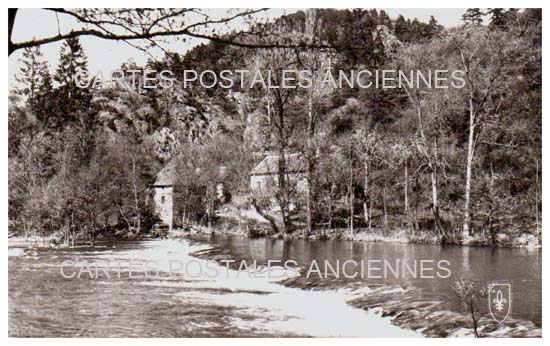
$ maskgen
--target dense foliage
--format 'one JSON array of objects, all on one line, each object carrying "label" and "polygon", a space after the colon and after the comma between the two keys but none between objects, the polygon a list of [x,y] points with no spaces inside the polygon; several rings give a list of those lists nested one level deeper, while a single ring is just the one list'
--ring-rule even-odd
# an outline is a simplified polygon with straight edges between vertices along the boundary
[{"label": "dense foliage", "polygon": [[[490,9],[490,22],[484,25],[479,9],[469,9],[464,15],[465,25],[445,30],[433,16],[428,23],[398,17],[392,21],[384,11],[322,9],[282,16],[268,25],[258,25],[253,31],[266,33],[260,38],[283,37],[289,42],[309,42],[311,47],[259,49],[242,48],[218,42],[199,45],[184,54],[168,53],[163,61],[151,61],[147,68],[168,69],[179,75],[185,70],[255,70],[310,69],[316,79],[326,70],[378,69],[427,70],[467,70],[466,87],[461,89],[397,89],[321,88],[315,83],[311,89],[250,90],[190,87],[185,88],[177,81],[171,89],[119,88],[88,90],[74,87],[74,73],[87,69],[86,56],[77,39],[68,39],[61,49],[59,67],[51,76],[38,48],[26,48],[18,80],[21,88],[10,94],[9,123],[9,214],[12,230],[49,234],[62,232],[67,240],[79,234],[92,236],[108,227],[140,233],[156,222],[149,189],[159,169],[172,159],[178,161],[178,184],[195,190],[204,187],[196,221],[205,220],[204,213],[214,216],[217,183],[221,178],[239,210],[249,207],[267,217],[276,231],[292,233],[302,229],[314,234],[326,229],[345,228],[352,232],[381,230],[388,235],[398,229],[405,229],[411,237],[433,236],[442,242],[458,242],[468,237],[497,245],[502,237],[512,239],[531,234],[540,239],[541,183],[541,21],[541,10]],[[283,158],[294,151],[302,154],[307,164],[308,194],[299,194],[288,179],[284,162],[279,165],[279,180],[271,198],[250,192],[248,173],[267,152],[277,153]],[[121,70],[143,69],[129,61]],[[277,214],[269,210],[273,202],[279,206]],[[315,45],[329,48],[311,49]]]}]

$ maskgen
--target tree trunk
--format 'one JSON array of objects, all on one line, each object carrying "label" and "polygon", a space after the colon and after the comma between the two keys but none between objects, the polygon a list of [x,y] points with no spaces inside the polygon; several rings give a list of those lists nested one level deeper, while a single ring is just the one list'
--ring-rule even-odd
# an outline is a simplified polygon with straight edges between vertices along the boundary
[{"label": "tree trunk", "polygon": [[29,233],[29,229],[28,225],[26,221],[23,221],[23,225],[25,237],[25,241],[29,240],[28,239]]},{"label": "tree trunk", "polygon": [[15,48],[12,40],[12,36],[13,28],[15,21],[18,9],[16,8],[9,8],[8,11],[8,58],[15,50]]},{"label": "tree trunk", "polygon": [[369,232],[373,231],[372,230],[372,203],[370,203],[368,211],[369,220],[368,227]]},{"label": "tree trunk", "polygon": [[435,139],[433,149],[433,161],[435,162],[430,163],[431,173],[432,189],[433,211],[434,221],[436,232],[443,242],[449,241],[447,231],[442,224],[440,215],[439,211],[438,190],[438,179],[437,166],[438,154],[437,139]]},{"label": "tree trunk", "polygon": [[278,171],[278,199],[281,210],[282,221],[282,230],[284,234],[290,233],[292,231],[290,225],[288,213],[288,207],[289,201],[287,181],[287,176],[286,178],[287,171],[285,155],[286,143],[284,124],[284,110],[282,105],[279,101],[278,110],[277,108],[279,122],[278,126],[279,146]]},{"label": "tree trunk", "polygon": [[[182,226],[185,230],[187,224],[188,224],[187,207],[187,201],[185,201],[181,204],[183,204],[182,219]],[[189,189],[187,185],[185,188],[185,196],[189,196]]]},{"label": "tree trunk", "polygon": [[416,176],[415,174],[414,186],[415,198],[414,202],[413,219],[413,228],[416,234],[418,232],[420,228],[418,220],[418,216],[419,198],[420,185],[419,184],[418,173]]},{"label": "tree trunk", "polygon": [[313,181],[314,161],[313,140],[314,132],[313,105],[313,98],[310,92],[308,104],[308,130],[307,165],[308,182],[307,199],[307,235],[312,234],[313,228],[312,224],[313,222],[313,210],[312,206],[313,202],[313,188],[314,184]]},{"label": "tree trunk", "polygon": [[240,233],[242,230],[242,211],[240,205],[238,208],[238,227]]},{"label": "tree trunk", "polygon": [[[367,156],[364,161],[364,168],[365,172],[364,181],[364,191],[365,199],[363,203],[363,210],[365,222],[365,224],[370,224],[369,209],[370,198],[369,185],[369,164]],[[370,228],[369,226],[369,230],[370,232]]]},{"label": "tree trunk", "polygon": [[441,224],[439,212],[438,197],[437,176],[437,172],[435,167],[433,167],[430,175],[431,179],[432,189],[432,209],[434,220],[434,225],[437,236],[444,237],[444,231]]},{"label": "tree trunk", "polygon": [[468,144],[468,148],[466,170],[465,198],[464,213],[463,234],[463,238],[469,238],[471,217],[470,212],[471,185],[472,173],[472,166],[474,154],[474,142],[475,120],[475,115],[473,101],[473,96],[471,96],[469,102],[470,112],[469,129]]},{"label": "tree trunk", "polygon": [[408,194],[408,179],[409,181],[408,174],[408,164],[407,159],[405,156],[404,175],[405,173],[404,186],[404,210],[406,217],[408,214],[409,209]]},{"label": "tree trunk", "polygon": [[383,202],[384,220],[384,233],[387,234],[388,232],[388,223],[387,204],[387,183],[384,183],[383,192]]},{"label": "tree trunk", "polygon": [[[132,159],[133,181],[133,186],[134,198],[136,218],[136,223],[135,225],[137,230],[137,234],[141,233],[140,232],[140,219],[139,204],[138,195],[137,178],[136,159],[134,155],[132,155]],[[170,225],[170,228],[172,228],[172,225]]]},{"label": "tree trunk", "polygon": [[479,338],[478,329],[478,322],[477,320],[474,306],[471,303],[470,308],[470,312],[473,323],[474,336],[477,338]]},{"label": "tree trunk", "polygon": [[539,243],[541,239],[540,235],[541,231],[541,227],[539,211],[540,190],[539,187],[539,161],[537,158],[536,163],[536,173],[535,184],[536,182],[535,191],[535,215],[536,229],[536,233],[539,238]]},{"label": "tree trunk", "polygon": [[329,203],[328,218],[329,216],[328,225],[328,229],[330,230],[332,229],[333,209],[334,197],[335,189],[335,185],[336,184],[332,183],[329,197]]},{"label": "tree trunk", "polygon": [[71,241],[71,246],[74,247],[75,245],[75,238],[74,221],[74,211],[72,211],[71,214],[71,223],[70,227]]},{"label": "tree trunk", "polygon": [[257,213],[264,218],[269,222],[274,233],[279,233],[280,231],[274,218],[263,211],[258,204],[255,198],[252,195],[251,199],[251,203]]},{"label": "tree trunk", "polygon": [[279,152],[278,167],[279,195],[279,203],[281,211],[282,223],[282,230],[284,234],[289,233],[288,216],[288,197],[286,179],[286,165],[284,145],[281,145]]},{"label": "tree trunk", "polygon": [[350,233],[353,237],[354,231],[354,207],[353,209],[354,203],[353,178],[353,171],[352,150],[352,145],[350,142],[349,154],[350,152],[349,159],[349,170],[350,168],[349,177],[349,188],[348,186],[349,194],[349,201],[350,207],[349,205],[350,210],[349,227]]}]

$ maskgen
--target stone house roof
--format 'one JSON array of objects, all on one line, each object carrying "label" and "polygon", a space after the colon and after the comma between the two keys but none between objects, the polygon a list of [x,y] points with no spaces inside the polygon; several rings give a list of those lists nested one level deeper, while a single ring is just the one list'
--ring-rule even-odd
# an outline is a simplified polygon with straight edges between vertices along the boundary
[{"label": "stone house roof", "polygon": [[[156,179],[153,185],[158,187],[165,186],[172,186],[176,185],[177,173],[177,159],[171,159],[157,174]],[[226,166],[219,166],[217,175],[218,175],[217,182],[223,182],[226,176]],[[201,170],[197,168],[197,174]]]},{"label": "stone house roof", "polygon": [[[251,172],[250,175],[274,175],[278,174],[278,170],[279,154],[270,154],[263,159]],[[286,164],[287,168],[287,173],[292,174],[301,173],[307,172],[305,160],[301,154],[297,153],[294,153],[285,155]]]},{"label": "stone house roof", "polygon": [[157,176],[153,186],[172,186],[175,184],[176,174],[176,160],[170,160],[157,174]]}]

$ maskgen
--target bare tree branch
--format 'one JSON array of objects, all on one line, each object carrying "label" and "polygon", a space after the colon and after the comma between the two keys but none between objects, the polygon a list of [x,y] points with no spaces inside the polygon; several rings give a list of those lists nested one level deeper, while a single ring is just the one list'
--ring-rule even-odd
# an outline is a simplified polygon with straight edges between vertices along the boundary
[{"label": "bare tree branch", "polygon": [[146,40],[150,41],[164,37],[186,36],[214,41],[246,48],[295,48],[297,43],[272,42],[273,36],[270,41],[262,42],[250,38],[255,34],[244,35],[240,32],[232,35],[202,32],[197,29],[206,27],[213,24],[227,24],[237,19],[253,15],[266,10],[265,8],[244,10],[232,15],[217,19],[211,19],[205,14],[203,20],[183,26],[185,14],[195,11],[192,9],[160,10],[147,9],[95,10],[91,9],[71,10],[57,8],[46,10],[70,16],[82,24],[81,28],[47,37],[20,42],[12,42],[12,31],[17,13],[17,9],[9,9],[9,32],[8,55],[20,49],[38,46],[71,38],[86,36],[98,37],[102,39],[127,41],[136,40]]}]

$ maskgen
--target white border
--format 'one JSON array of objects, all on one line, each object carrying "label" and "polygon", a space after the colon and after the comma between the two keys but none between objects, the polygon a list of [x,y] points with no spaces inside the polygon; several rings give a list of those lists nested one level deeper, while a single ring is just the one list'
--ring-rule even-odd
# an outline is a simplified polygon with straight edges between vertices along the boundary
[{"label": "white border", "polygon": [[[245,8],[263,7],[284,8],[328,7],[345,8],[365,7],[372,8],[455,8],[479,7],[483,8],[498,7],[508,8],[519,7],[545,7],[543,1],[524,0],[520,1],[476,1],[468,0],[455,3],[451,2],[449,6],[440,1],[432,1],[418,0],[413,2],[389,0],[356,1],[344,0],[332,1],[322,0],[312,1],[280,0],[252,1],[248,0],[236,1],[224,1],[202,0],[175,1],[157,0],[153,1],[135,0],[130,1],[126,0],[113,1],[97,0],[93,1],[47,1],[47,7],[137,7],[173,7],[190,6],[212,8],[240,7]],[[159,342],[166,346],[187,344],[198,345],[210,345],[217,344],[241,346],[262,344],[267,346],[280,344],[291,345],[305,344],[310,345],[332,345],[336,343],[348,345],[364,345],[370,342],[378,343],[378,340],[370,340],[348,338],[336,339],[188,339],[25,339],[7,338],[8,328],[8,268],[7,257],[5,254],[2,258],[2,312],[1,328],[4,341],[9,345],[33,345],[39,343],[46,345],[121,345],[148,346]],[[546,321],[543,325],[543,339],[419,339],[406,340],[387,338],[379,341],[387,345],[396,345],[405,342],[410,345],[470,344],[482,344],[486,345],[498,343],[504,345],[542,345],[544,338],[548,338],[549,329]],[[8,170],[7,147],[7,107],[8,83],[4,80],[2,104],[5,111],[3,124],[0,128],[0,134],[2,150],[2,173],[1,197],[3,195],[1,216],[4,234],[1,238],[3,248],[7,249],[7,202]],[[550,180],[550,167],[545,159],[550,149],[547,139],[543,144],[543,227],[550,214],[549,203],[544,186],[544,182]],[[543,81],[550,81],[548,40],[546,29],[543,34],[543,70]],[[40,7],[45,5],[44,1],[32,1],[21,0],[8,3],[6,7]],[[549,98],[543,99],[543,138],[549,138],[548,122]],[[543,293],[548,286],[548,268],[543,250]],[[8,80],[8,55],[4,53],[3,60],[4,77]],[[548,13],[549,9],[543,9],[543,27],[548,27],[550,21]],[[543,296],[543,315],[550,311],[548,300]],[[2,27],[7,28],[7,13],[5,9],[2,18]],[[7,31],[3,31],[5,49],[7,41]],[[543,86],[543,96],[548,88]]]}]

